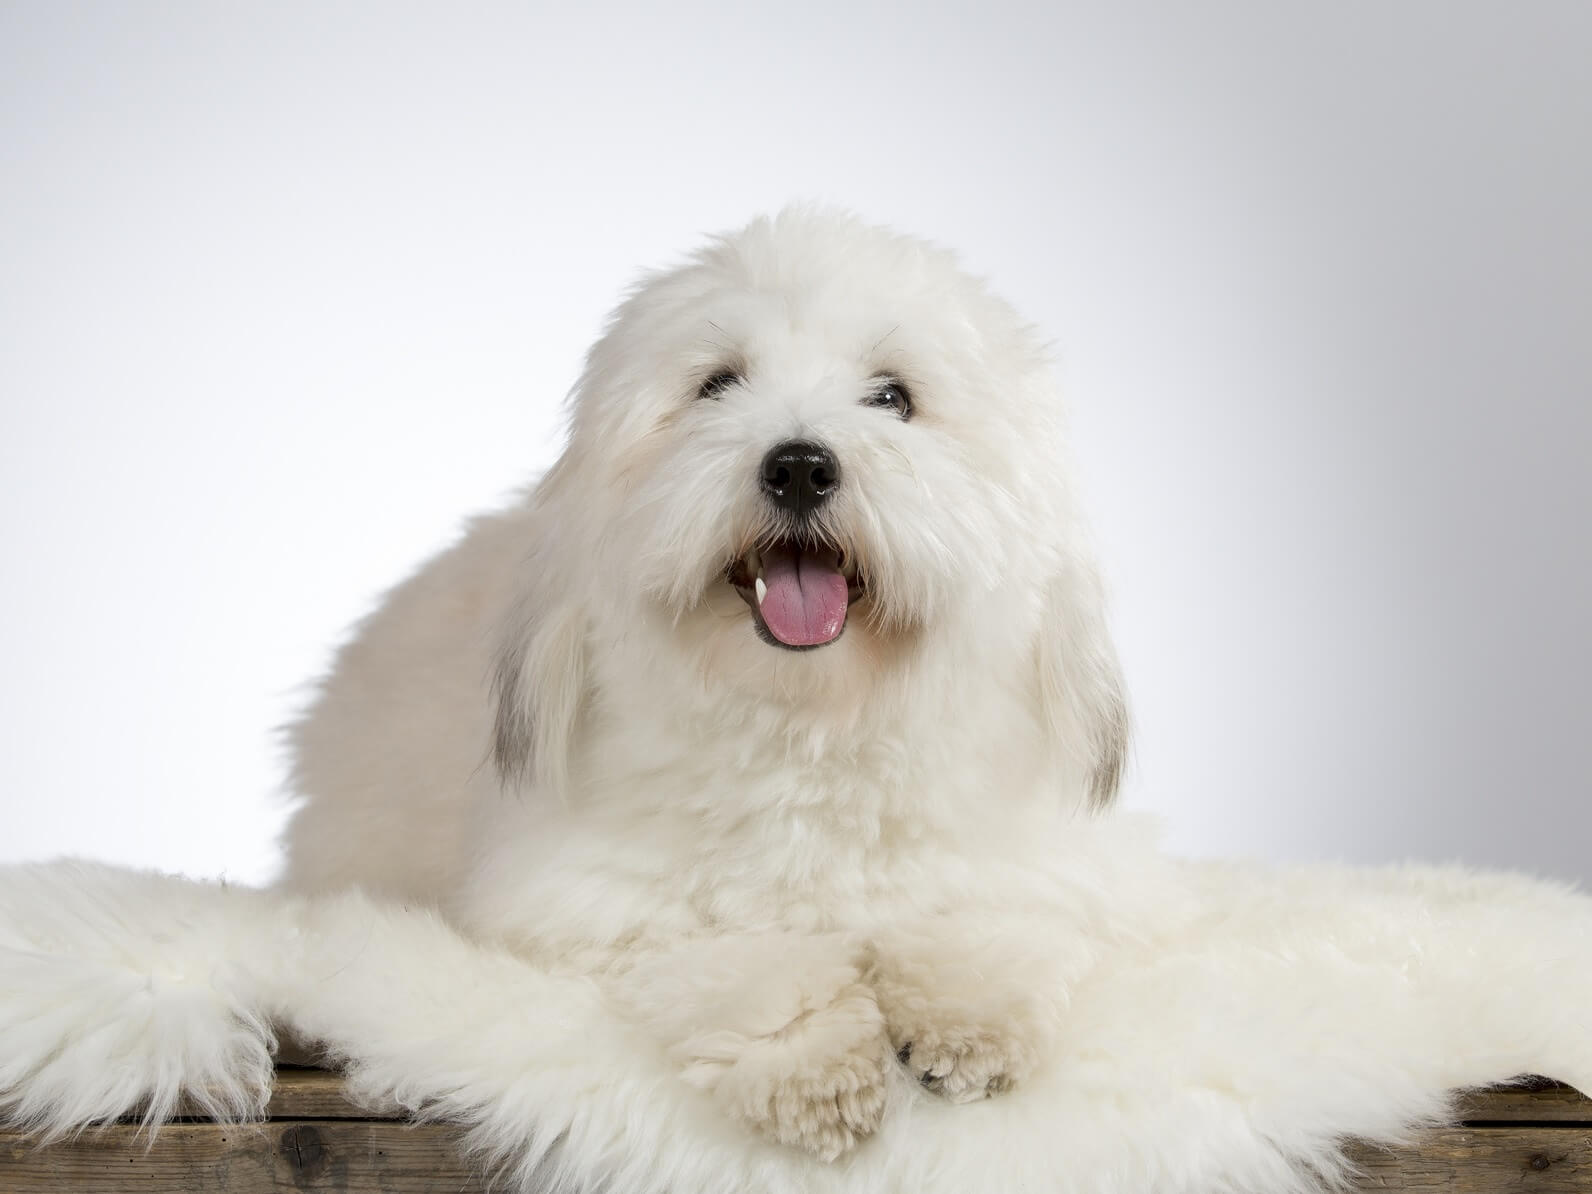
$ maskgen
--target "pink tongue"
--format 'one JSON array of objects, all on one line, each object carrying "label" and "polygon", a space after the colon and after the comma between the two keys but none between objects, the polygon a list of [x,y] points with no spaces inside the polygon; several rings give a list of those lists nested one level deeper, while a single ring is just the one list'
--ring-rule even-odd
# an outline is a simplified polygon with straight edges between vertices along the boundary
[{"label": "pink tongue", "polygon": [[848,584],[841,572],[830,563],[811,553],[781,546],[772,548],[762,556],[766,594],[759,610],[768,630],[783,643],[792,646],[809,646],[827,643],[838,637],[844,626],[848,605]]}]

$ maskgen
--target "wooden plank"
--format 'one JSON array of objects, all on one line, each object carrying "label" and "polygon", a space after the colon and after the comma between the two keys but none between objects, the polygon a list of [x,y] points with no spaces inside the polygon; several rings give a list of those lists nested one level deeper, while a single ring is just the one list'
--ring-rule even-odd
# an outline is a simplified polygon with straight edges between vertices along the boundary
[{"label": "wooden plank", "polygon": [[1592,1124],[1592,1101],[1573,1088],[1542,1079],[1534,1079],[1522,1083],[1473,1093],[1460,1098],[1456,1104],[1456,1119],[1466,1122],[1502,1122],[1521,1121],[1579,1123]]},{"label": "wooden plank", "polygon": [[1454,1128],[1426,1133],[1414,1145],[1394,1151],[1358,1143],[1349,1150],[1362,1175],[1352,1188],[1367,1192],[1408,1191],[1442,1191],[1451,1194],[1587,1194],[1592,1191],[1592,1133],[1582,1128],[1560,1127]]},{"label": "wooden plank", "polygon": [[456,1150],[457,1130],[441,1125],[408,1126],[389,1122],[287,1120],[241,1128],[205,1123],[178,1123],[163,1127],[152,1150],[133,1125],[118,1124],[42,1150],[16,1134],[0,1133],[0,1189],[7,1194],[123,1194],[140,1191],[150,1194],[259,1194],[279,1190],[326,1191],[341,1194],[484,1194],[488,1184],[472,1174]]},{"label": "wooden plank", "polygon": [[[168,1194],[201,1190],[224,1194],[291,1189],[362,1194],[428,1194],[434,1190],[481,1191],[487,1187],[457,1154],[458,1129],[444,1125],[407,1125],[398,1112],[360,1109],[345,1097],[342,1076],[324,1069],[280,1067],[266,1123],[238,1127],[195,1121],[163,1127],[152,1149],[133,1124],[118,1124],[42,1150],[18,1134],[0,1133],[0,1192],[79,1191],[90,1194],[129,1191]],[[1523,1192],[1592,1194],[1592,1102],[1570,1088],[1538,1079],[1468,1095],[1456,1105],[1464,1125],[1425,1133],[1411,1147],[1393,1150],[1356,1142],[1348,1151],[1363,1173],[1356,1190],[1495,1194]]]},{"label": "wooden plank", "polygon": [[303,1068],[282,1068],[277,1071],[275,1085],[266,1111],[269,1119],[337,1118],[367,1120],[400,1120],[404,1118],[401,1112],[361,1108],[346,1098],[342,1076],[327,1070]]},{"label": "wooden plank", "polygon": [[[0,1133],[0,1189],[10,1194],[147,1192],[151,1194],[249,1194],[282,1189],[360,1194],[432,1194],[435,1190],[479,1194],[489,1187],[457,1154],[458,1130],[442,1125],[407,1125],[391,1120],[283,1120],[239,1128],[207,1123],[181,1123],[165,1126],[152,1149],[133,1125],[118,1124],[42,1150],[16,1134]],[[1592,1130],[1580,1125],[1449,1129],[1428,1133],[1411,1147],[1394,1150],[1356,1143],[1349,1152],[1363,1175],[1353,1188],[1363,1192],[1447,1191],[1451,1194],[1589,1194],[1592,1190]]]}]

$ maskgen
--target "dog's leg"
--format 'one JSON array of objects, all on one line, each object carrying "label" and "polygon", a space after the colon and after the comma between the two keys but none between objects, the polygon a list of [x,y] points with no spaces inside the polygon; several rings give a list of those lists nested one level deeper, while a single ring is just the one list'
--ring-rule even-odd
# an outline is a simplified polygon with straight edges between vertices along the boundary
[{"label": "dog's leg", "polygon": [[663,1044],[688,1082],[707,1091],[731,1117],[770,1138],[831,1161],[875,1132],[882,1118],[891,1056],[880,1008],[862,976],[865,954],[855,943],[838,936],[772,936],[715,938],[638,960],[612,987],[627,1014]]},{"label": "dog's leg", "polygon": [[957,1103],[977,1100],[1005,1091],[1031,1074],[1054,1045],[1060,1025],[1069,968],[1060,950],[1047,951],[1007,936],[994,941],[971,926],[949,919],[892,931],[879,939],[865,974],[883,1012],[892,1046],[901,1060],[922,1085]]}]

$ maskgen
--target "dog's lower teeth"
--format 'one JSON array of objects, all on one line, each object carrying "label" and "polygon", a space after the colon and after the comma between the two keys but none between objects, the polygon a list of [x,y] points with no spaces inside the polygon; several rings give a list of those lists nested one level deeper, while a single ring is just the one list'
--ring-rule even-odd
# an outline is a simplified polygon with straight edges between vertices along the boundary
[{"label": "dog's lower teeth", "polygon": [[761,607],[766,596],[767,588],[765,581],[761,576],[755,578],[754,586],[758,605]]}]

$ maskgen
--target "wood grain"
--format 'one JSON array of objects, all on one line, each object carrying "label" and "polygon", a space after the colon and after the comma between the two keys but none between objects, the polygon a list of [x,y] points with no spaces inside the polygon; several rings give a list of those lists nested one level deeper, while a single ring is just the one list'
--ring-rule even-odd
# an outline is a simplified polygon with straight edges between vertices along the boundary
[{"label": "wood grain", "polygon": [[1461,1097],[1456,1104],[1456,1119],[1469,1123],[1530,1121],[1592,1124],[1592,1101],[1571,1087],[1538,1079],[1522,1085],[1503,1086]]},{"label": "wood grain", "polygon": [[362,1108],[345,1097],[342,1076],[324,1069],[286,1068],[277,1070],[276,1081],[266,1113],[269,1119],[336,1118],[375,1120],[400,1120],[404,1118],[398,1110]]},{"label": "wood grain", "polygon": [[487,1185],[471,1173],[456,1151],[457,1130],[438,1125],[409,1126],[387,1121],[282,1121],[238,1128],[208,1123],[177,1123],[162,1128],[152,1149],[134,1125],[116,1124],[68,1143],[37,1149],[15,1135],[0,1134],[0,1189],[7,1194],[129,1194],[254,1194],[290,1190],[338,1192],[342,1194],[437,1194],[443,1190],[484,1194]]},{"label": "wood grain", "polygon": [[[489,1185],[473,1173],[457,1152],[458,1130],[444,1125],[410,1125],[397,1110],[358,1108],[345,1097],[340,1076],[323,1070],[283,1066],[263,1124],[232,1126],[201,1121],[173,1123],[162,1129],[152,1146],[134,1124],[118,1124],[42,1149],[18,1134],[0,1133],[0,1193],[9,1194],[144,1192],[151,1194],[262,1194],[292,1190],[369,1194],[431,1194],[435,1191],[483,1192]],[[1355,1188],[1364,1191],[1449,1191],[1455,1194],[1592,1194],[1592,1103],[1570,1088],[1539,1080],[1464,1096],[1456,1106],[1461,1125],[1425,1133],[1411,1146],[1394,1150],[1358,1143],[1348,1150],[1362,1175]]]},{"label": "wood grain", "polygon": [[1363,1174],[1354,1188],[1361,1191],[1447,1191],[1456,1194],[1585,1194],[1592,1189],[1592,1125],[1572,1127],[1511,1127],[1446,1129],[1427,1133],[1411,1147],[1390,1150],[1359,1143],[1348,1150]]}]

